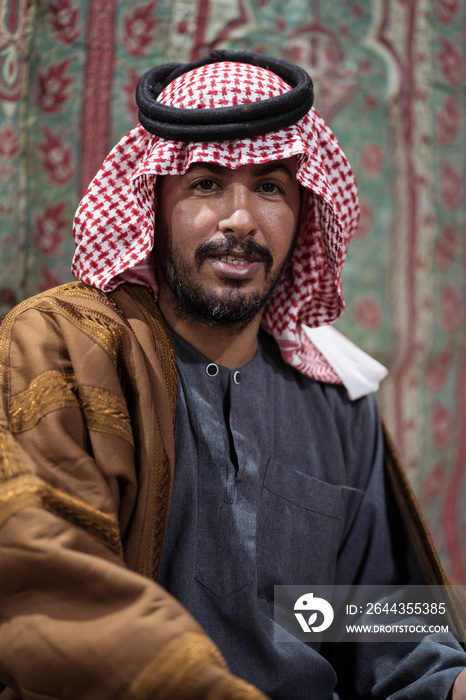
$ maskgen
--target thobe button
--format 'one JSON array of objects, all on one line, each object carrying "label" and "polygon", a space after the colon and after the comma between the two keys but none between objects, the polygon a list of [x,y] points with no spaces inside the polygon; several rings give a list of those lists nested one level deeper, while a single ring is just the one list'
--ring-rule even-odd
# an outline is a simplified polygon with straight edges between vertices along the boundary
[{"label": "thobe button", "polygon": [[237,385],[240,384],[241,378],[241,376],[240,371],[235,371],[233,375],[233,380]]},{"label": "thobe button", "polygon": [[206,366],[206,372],[210,377],[214,377],[218,374],[219,370],[218,366],[214,363],[211,363]]}]

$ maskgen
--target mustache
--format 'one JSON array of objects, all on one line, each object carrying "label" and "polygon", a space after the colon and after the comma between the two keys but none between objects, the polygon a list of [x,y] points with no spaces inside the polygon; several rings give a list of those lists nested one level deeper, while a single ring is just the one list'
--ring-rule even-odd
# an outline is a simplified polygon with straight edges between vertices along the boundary
[{"label": "mustache", "polygon": [[267,246],[259,244],[251,238],[246,238],[239,241],[233,234],[220,241],[205,241],[198,246],[195,255],[196,261],[199,266],[209,257],[220,252],[224,255],[229,255],[233,250],[238,251],[242,251],[245,255],[263,263],[267,274],[271,270],[273,263],[273,256],[270,250]]}]

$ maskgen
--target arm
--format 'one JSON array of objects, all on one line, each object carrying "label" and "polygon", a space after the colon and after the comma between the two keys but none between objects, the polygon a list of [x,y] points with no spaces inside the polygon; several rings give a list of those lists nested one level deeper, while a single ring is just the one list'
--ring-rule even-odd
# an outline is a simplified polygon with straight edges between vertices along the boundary
[{"label": "arm", "polygon": [[451,700],[466,700],[466,669],[464,669],[457,677],[453,686]]},{"label": "arm", "polygon": [[[77,307],[65,304],[40,308],[24,308],[3,322],[0,341],[2,401],[0,407],[0,557],[2,572],[0,579],[0,681],[27,699],[41,695],[66,700],[164,697],[169,698],[264,698],[260,692],[230,674],[219,652],[193,618],[154,581],[129,569],[124,562],[130,557],[137,560],[132,534],[140,517],[141,482],[145,484],[141,460],[140,424],[155,420],[148,406],[145,420],[138,394],[144,395],[145,367],[130,331],[98,309],[87,310],[78,320]],[[138,431],[131,422],[138,415]],[[131,378],[138,382],[131,390]]]}]

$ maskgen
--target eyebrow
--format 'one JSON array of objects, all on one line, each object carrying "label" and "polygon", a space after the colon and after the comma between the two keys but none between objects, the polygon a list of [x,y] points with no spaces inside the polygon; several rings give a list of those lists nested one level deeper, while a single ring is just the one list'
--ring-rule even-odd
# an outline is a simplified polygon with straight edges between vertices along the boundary
[{"label": "eyebrow", "polygon": [[[255,175],[258,176],[266,175],[276,171],[284,172],[290,179],[294,179],[294,174],[286,163],[282,161],[270,161],[265,163],[257,164],[255,168]],[[216,163],[204,162],[193,163],[189,168],[187,172],[191,172],[197,169],[206,169],[218,175],[222,174],[224,171],[229,169]]]},{"label": "eyebrow", "polygon": [[292,179],[294,179],[294,175],[289,166],[285,162],[281,161],[272,161],[262,164],[258,164],[256,172],[257,175],[266,175],[270,173],[278,170],[283,172],[288,175]]}]

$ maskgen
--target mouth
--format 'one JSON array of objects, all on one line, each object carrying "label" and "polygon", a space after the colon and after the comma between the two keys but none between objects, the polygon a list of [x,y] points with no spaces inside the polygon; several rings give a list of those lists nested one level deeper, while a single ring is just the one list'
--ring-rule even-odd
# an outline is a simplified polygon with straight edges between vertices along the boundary
[{"label": "mouth", "polygon": [[235,265],[246,265],[257,262],[260,262],[260,260],[254,257],[247,257],[243,255],[239,254],[238,255],[234,254],[229,254],[227,255],[217,255],[212,257],[222,262]]},{"label": "mouth", "polygon": [[219,242],[206,241],[199,246],[196,253],[196,258],[199,268],[204,263],[208,263],[220,279],[226,280],[231,279],[241,280],[245,282],[253,278],[262,271],[266,277],[273,265],[273,257],[271,252],[267,247],[249,239],[239,242],[232,237],[227,237],[225,241]]},{"label": "mouth", "polygon": [[208,257],[210,263],[220,278],[227,279],[241,279],[245,280],[254,276],[262,265],[262,261],[256,256],[247,255],[243,253],[220,253],[216,252]]}]

